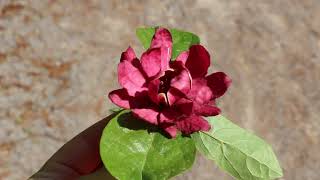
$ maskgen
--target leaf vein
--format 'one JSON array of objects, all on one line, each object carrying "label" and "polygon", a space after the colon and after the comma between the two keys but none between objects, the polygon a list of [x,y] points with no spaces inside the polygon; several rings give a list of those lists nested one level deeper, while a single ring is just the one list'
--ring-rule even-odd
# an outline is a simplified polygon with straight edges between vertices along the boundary
[{"label": "leaf vein", "polygon": [[[211,137],[216,140],[232,147],[236,149],[243,154],[253,159],[254,160],[255,160],[261,164],[265,165],[267,167],[271,170],[273,171],[279,175],[282,175],[275,170],[270,167],[266,164],[253,157],[252,157],[249,155],[248,155],[245,153],[240,149],[227,142],[224,142],[224,141],[213,136],[214,132],[212,135],[206,132],[204,132],[200,131],[203,133]],[[232,129],[231,127],[230,129]]]}]

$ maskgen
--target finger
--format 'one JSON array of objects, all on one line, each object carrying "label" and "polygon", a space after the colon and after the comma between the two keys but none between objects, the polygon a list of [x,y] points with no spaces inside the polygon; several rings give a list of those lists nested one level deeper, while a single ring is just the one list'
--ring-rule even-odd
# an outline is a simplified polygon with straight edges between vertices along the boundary
[{"label": "finger", "polygon": [[117,114],[113,114],[105,118],[82,132],[64,145],[54,154],[36,174],[31,177],[35,179],[38,178],[69,179],[74,179],[80,176],[88,174],[94,171],[101,166],[101,161],[99,153],[99,144],[103,129],[107,124],[111,118]]}]

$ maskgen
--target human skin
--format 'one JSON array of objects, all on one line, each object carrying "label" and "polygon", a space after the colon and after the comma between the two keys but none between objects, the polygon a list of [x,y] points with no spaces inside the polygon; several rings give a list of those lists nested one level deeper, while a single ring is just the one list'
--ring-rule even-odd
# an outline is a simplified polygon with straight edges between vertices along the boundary
[{"label": "human skin", "polygon": [[30,177],[30,180],[63,180],[82,179],[80,180],[91,179],[97,180],[99,179],[110,180],[114,179],[107,171],[103,166],[100,156],[99,151],[99,145],[102,132],[104,128],[110,120],[115,114],[114,114],[105,118],[88,128],[76,136],[61,147],[43,166],[40,170]]}]

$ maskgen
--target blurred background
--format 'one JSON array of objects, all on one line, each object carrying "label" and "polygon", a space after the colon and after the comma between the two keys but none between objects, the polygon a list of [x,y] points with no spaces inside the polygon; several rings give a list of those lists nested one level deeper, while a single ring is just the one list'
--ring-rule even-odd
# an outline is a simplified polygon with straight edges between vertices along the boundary
[{"label": "blurred background", "polygon": [[[161,25],[193,32],[200,36],[202,42],[212,54],[213,71],[222,70],[231,76],[233,83],[230,89],[219,102],[223,114],[241,126],[248,129],[264,139],[272,145],[284,170],[284,180],[317,180],[320,176],[320,82],[320,0],[314,0],[178,0],[149,1],[137,0],[131,1],[119,0],[0,0],[0,180],[18,180],[25,179],[39,169],[43,164],[61,145],[86,128],[109,114],[108,109],[114,107],[105,96],[108,92],[118,87],[116,68],[121,53],[130,45],[140,54],[143,50],[135,35],[135,28],[139,26]],[[193,169],[177,178],[181,180],[229,180],[233,179],[210,162],[199,155]]]}]

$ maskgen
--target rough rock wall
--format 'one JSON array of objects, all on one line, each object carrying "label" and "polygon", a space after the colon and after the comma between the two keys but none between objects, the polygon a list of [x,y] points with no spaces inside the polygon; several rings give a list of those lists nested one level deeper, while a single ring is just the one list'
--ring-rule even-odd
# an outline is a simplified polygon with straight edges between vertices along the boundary
[{"label": "rough rock wall", "polygon": [[[272,145],[284,169],[284,180],[317,180],[320,176],[320,118],[320,0],[243,0],[239,1],[225,0],[148,1],[104,0],[0,0],[0,179],[16,180],[25,179],[33,173],[65,142],[84,129],[108,114],[108,109],[112,106],[105,96],[107,92],[117,87],[116,74],[116,66],[121,52],[131,45],[141,53],[142,49],[135,36],[135,27],[143,25],[160,25],[188,30],[199,35],[203,43],[209,50],[212,55],[213,70],[223,70],[233,78],[232,88],[220,101],[223,113],[238,124],[256,133]],[[192,170],[176,179],[195,179],[199,180],[224,179],[233,179],[200,156]]]}]

